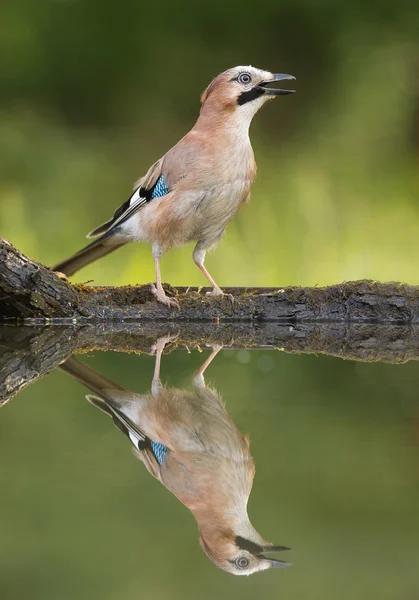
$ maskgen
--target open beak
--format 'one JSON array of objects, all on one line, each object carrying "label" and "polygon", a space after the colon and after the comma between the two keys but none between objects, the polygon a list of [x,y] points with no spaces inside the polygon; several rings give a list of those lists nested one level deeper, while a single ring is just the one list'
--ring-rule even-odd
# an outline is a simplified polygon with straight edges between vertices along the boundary
[{"label": "open beak", "polygon": [[278,81],[287,80],[295,80],[294,76],[286,74],[275,74],[273,79],[261,82],[257,87],[263,90],[265,94],[270,95],[287,95],[295,92],[295,90],[275,88],[266,87],[267,85]]},{"label": "open beak", "polygon": [[[283,568],[288,567],[292,565],[292,563],[290,563],[274,559],[268,558],[261,553],[257,555],[263,559],[269,561],[271,565],[271,567],[276,568]],[[268,545],[263,547],[263,552],[270,552],[268,553],[276,552],[289,551],[292,549],[284,546],[272,546]]]}]

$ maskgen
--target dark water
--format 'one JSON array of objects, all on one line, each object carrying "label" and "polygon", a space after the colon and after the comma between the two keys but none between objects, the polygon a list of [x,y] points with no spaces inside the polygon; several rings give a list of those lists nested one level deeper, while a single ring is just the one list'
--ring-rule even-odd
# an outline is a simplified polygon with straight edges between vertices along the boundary
[{"label": "dark water", "polygon": [[[275,598],[416,600],[419,596],[419,371],[416,359],[402,364],[348,360],[325,355],[291,354],[276,349],[250,349],[235,343],[220,350],[205,372],[205,389],[194,376],[212,352],[203,342],[198,350],[196,339],[176,350],[170,341],[161,362],[162,390],[152,385],[156,356],[118,351],[91,350],[74,358],[117,384],[111,406],[127,418],[125,427],[135,426],[139,403],[144,411],[154,406],[147,426],[184,447],[193,437],[194,460],[204,464],[198,475],[204,480],[206,472],[211,484],[200,501],[212,505],[205,527],[214,551],[222,555],[232,534],[243,534],[243,516],[221,522],[214,505],[222,469],[227,490],[235,477],[246,477],[252,464],[234,456],[234,445],[242,443],[238,431],[248,434],[256,471],[248,507],[250,521],[265,541],[293,548],[291,552],[265,553],[268,557],[294,563],[290,568],[272,568],[248,577],[235,577],[216,566],[200,547],[198,526],[190,510],[149,473],[142,462],[133,456],[131,441],[104,412],[84,399],[89,390],[58,367],[37,380],[37,375],[56,352],[56,364],[66,344],[63,337],[42,354],[48,343],[38,336],[24,341],[10,328],[2,338],[2,389],[23,389],[0,409],[0,597],[5,599],[92,598],[127,600],[139,598]],[[171,487],[181,486],[180,479],[192,470],[189,453],[177,454]],[[210,429],[201,411],[220,414]],[[386,348],[386,360],[401,361],[400,353],[387,354],[394,340]],[[157,452],[146,439],[141,441],[142,452]],[[163,465],[172,450],[160,450],[158,456]],[[189,478],[185,494],[196,491],[196,482]],[[253,561],[251,553],[239,549],[237,555]],[[165,402],[169,414],[160,414]],[[78,369],[71,361],[67,370]]]}]

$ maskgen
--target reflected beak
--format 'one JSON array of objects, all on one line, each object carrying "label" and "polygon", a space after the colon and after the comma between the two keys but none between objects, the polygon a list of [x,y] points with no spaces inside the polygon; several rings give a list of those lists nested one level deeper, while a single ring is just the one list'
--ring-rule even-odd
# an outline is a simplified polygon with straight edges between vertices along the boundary
[{"label": "reflected beak", "polygon": [[[261,558],[270,562],[272,568],[283,568],[288,567],[292,565],[292,563],[285,562],[267,557],[261,553],[257,555]],[[283,546],[263,546],[263,552],[268,552],[270,553],[275,552],[290,551],[291,548]]]},{"label": "reflected beak", "polygon": [[284,562],[267,557],[262,553],[267,552],[267,553],[289,551],[292,549],[285,546],[276,546],[271,544],[263,545],[263,546],[239,536],[237,536],[235,540],[238,547],[249,552],[259,559],[264,560],[269,562],[271,567],[278,568],[282,568],[286,567],[291,566],[291,563]]},{"label": "reflected beak", "polygon": [[261,82],[257,87],[263,90],[266,95],[287,95],[295,92],[295,90],[284,89],[276,88],[270,88],[266,87],[267,85],[278,81],[287,80],[295,80],[294,76],[287,74],[275,74],[273,79]]}]

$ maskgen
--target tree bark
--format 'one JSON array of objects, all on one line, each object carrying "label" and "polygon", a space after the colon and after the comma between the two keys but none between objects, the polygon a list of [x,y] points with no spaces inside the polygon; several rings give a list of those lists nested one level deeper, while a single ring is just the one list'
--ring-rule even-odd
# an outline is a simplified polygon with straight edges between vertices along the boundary
[{"label": "tree bark", "polygon": [[155,322],[117,322],[39,326],[22,326],[8,325],[0,326],[0,406],[25,387],[48,373],[74,353],[85,353],[95,350],[144,353],[152,353],[153,346],[160,337],[177,336],[175,340],[166,346],[165,354],[177,347],[190,349],[221,345],[227,348],[252,350],[257,349],[284,351],[288,353],[304,353],[325,354],[352,360],[402,363],[411,360],[419,360],[419,326],[382,325],[345,323],[297,323],[293,325],[281,323],[220,322],[216,325],[210,322],[179,322],[162,320]]},{"label": "tree bark", "polygon": [[5,239],[0,238],[0,321],[12,320],[67,321],[84,322],[88,321],[149,320],[191,321],[324,322],[415,323],[419,321],[419,287],[393,283],[381,283],[369,281],[348,282],[321,288],[286,287],[282,288],[225,288],[226,293],[233,295],[234,303],[228,297],[216,298],[206,298],[205,289],[165,286],[167,293],[179,301],[179,310],[162,305],[155,300],[148,285],[119,287],[94,287],[83,285],[72,285],[44,266],[24,256]]}]

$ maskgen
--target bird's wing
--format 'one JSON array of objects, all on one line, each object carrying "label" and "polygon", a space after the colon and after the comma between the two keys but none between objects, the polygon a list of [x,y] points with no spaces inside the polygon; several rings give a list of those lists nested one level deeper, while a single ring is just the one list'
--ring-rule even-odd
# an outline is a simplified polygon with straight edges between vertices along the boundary
[{"label": "bird's wing", "polygon": [[105,400],[98,396],[89,394],[85,397],[89,402],[110,416],[111,416],[116,426],[128,436],[137,448],[139,444],[143,444],[147,436],[134,424],[130,418],[125,415],[122,411],[107,399]]},{"label": "bird's wing", "polygon": [[164,444],[152,440],[119,408],[112,403],[108,397],[105,401],[103,398],[93,395],[87,395],[86,397],[89,402],[109,415],[112,419],[115,425],[129,438],[135,449],[140,455],[145,454],[148,460],[142,461],[150,464],[146,465],[156,476],[165,460],[167,454],[169,450]]},{"label": "bird's wing", "polygon": [[163,158],[153,164],[144,177],[137,182],[133,193],[128,200],[123,203],[115,212],[112,218],[90,232],[86,237],[93,238],[108,233],[115,228],[128,219],[150,201],[155,198],[163,196],[169,193],[169,188],[165,177],[162,173]]},{"label": "bird's wing", "polygon": [[[148,455],[148,461],[154,462],[154,467],[158,470],[163,463],[169,450],[162,442],[151,439],[141,426],[141,413],[138,409],[144,397],[128,391],[121,386],[77,359],[70,357],[58,367],[95,393],[85,396],[89,402],[110,416],[115,424],[130,440],[135,450]],[[136,424],[131,417],[139,412],[140,424]],[[144,424],[148,421],[144,419]]]},{"label": "bird's wing", "polygon": [[151,166],[146,175],[136,182],[133,193],[128,200],[117,209],[112,218],[89,233],[88,238],[96,237],[108,233],[125,221],[149,202],[156,198],[164,196],[170,192],[179,181],[184,179],[193,170],[202,151],[203,143],[201,138],[192,130],[174,146],[161,158]]}]

